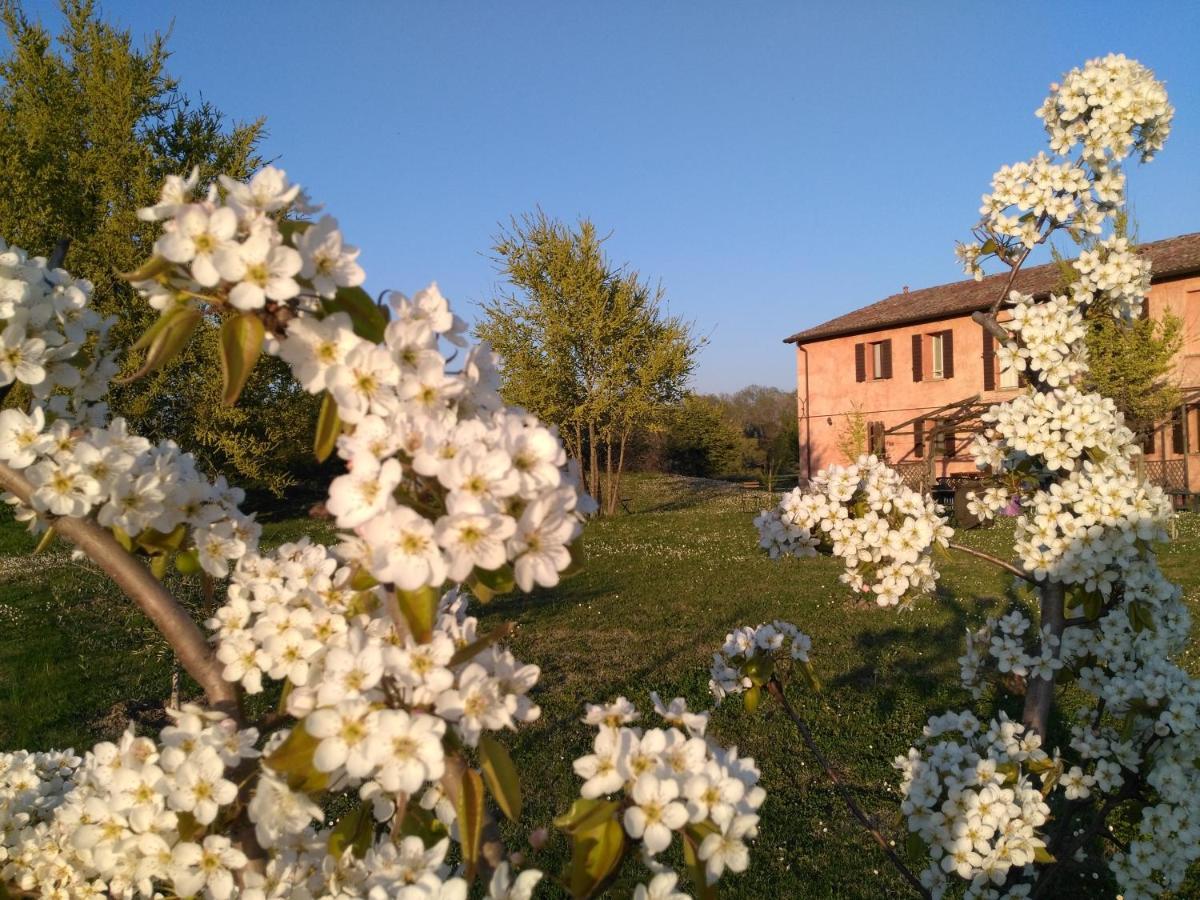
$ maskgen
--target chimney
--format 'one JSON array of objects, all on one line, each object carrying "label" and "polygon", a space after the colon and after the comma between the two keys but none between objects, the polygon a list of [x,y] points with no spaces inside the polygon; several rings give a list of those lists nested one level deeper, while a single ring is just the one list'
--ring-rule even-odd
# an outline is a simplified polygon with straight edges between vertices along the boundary
[{"label": "chimney", "polygon": [[909,286],[907,285],[903,285],[902,290],[903,294],[908,294],[909,292]]}]

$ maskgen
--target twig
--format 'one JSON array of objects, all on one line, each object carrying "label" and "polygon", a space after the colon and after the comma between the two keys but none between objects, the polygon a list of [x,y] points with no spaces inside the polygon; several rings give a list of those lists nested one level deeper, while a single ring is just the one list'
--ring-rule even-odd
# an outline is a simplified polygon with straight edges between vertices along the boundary
[{"label": "twig", "polygon": [[1016,566],[984,551],[954,542],[947,543],[949,549],[956,550],[989,562],[1017,577],[1032,583],[1036,582],[1032,575]]},{"label": "twig", "polygon": [[859,806],[818,747],[805,720],[797,714],[786,697],[781,683],[773,676],[767,683],[768,692],[774,697],[797,728],[803,741],[854,816],[870,834],[899,872],[925,900],[932,900],[932,895],[903,861]]},{"label": "twig", "polygon": [[[241,723],[237,689],[222,677],[222,670],[202,632],[186,611],[163,587],[144,565],[124,549],[109,532],[89,518],[57,517],[51,520],[59,534],[71,541],[101,568],[147,616],[171,646],[180,663],[204,690],[210,707],[225,713]],[[30,507],[33,488],[23,475],[5,464],[0,464],[0,486]]]}]

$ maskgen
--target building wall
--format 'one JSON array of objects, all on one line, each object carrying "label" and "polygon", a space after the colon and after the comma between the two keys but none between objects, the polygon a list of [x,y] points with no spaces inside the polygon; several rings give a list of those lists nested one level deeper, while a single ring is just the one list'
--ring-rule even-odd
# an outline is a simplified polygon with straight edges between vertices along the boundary
[{"label": "building wall", "polygon": [[[967,315],[942,320],[797,344],[797,394],[801,444],[800,461],[801,478],[810,477],[823,467],[848,462],[838,445],[857,409],[866,422],[881,422],[886,429],[976,395],[983,401],[1001,402],[1014,394],[1015,390],[984,390],[984,330]],[[1153,284],[1149,296],[1149,313],[1156,317],[1169,308],[1184,321],[1184,336],[1176,375],[1182,387],[1200,385],[1200,275]],[[954,376],[914,381],[912,362],[912,337],[945,330],[953,331]],[[892,339],[891,378],[875,380],[870,375],[870,342]],[[914,453],[914,437],[911,433],[887,436],[886,455],[893,464],[923,460]],[[1189,460],[1189,481],[1200,491],[1200,409],[1188,416],[1189,449],[1197,452]],[[975,470],[965,451],[963,434],[956,460],[939,459],[936,466],[937,475]],[[866,344],[867,381],[856,381],[855,344]],[[1170,449],[1170,434],[1159,433],[1153,457],[1180,458]]]}]

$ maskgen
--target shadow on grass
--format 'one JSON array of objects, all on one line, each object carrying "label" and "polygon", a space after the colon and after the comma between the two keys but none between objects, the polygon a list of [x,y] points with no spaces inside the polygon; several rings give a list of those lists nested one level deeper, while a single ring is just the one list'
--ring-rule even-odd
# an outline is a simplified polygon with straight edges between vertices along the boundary
[{"label": "shadow on grass", "polygon": [[[948,666],[957,668],[957,660],[963,651],[965,634],[974,623],[963,603],[945,585],[939,585],[933,597],[948,617],[936,625],[924,623],[909,627],[900,619],[893,619],[897,624],[881,629],[863,631],[854,638],[853,645],[862,658],[862,663],[829,680],[831,688],[848,689],[870,696],[879,717],[886,718],[896,711],[902,699],[916,691],[921,695],[932,696],[944,685]],[[1004,604],[998,597],[979,597],[970,602],[977,608],[994,611]],[[903,678],[892,677],[892,671],[903,671]]]}]

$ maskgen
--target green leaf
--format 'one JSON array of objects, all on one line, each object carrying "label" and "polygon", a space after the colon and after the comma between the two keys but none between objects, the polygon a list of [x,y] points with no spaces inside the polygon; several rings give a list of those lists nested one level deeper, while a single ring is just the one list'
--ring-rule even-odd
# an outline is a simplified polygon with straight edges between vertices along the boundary
[{"label": "green leaf", "polygon": [[333,299],[323,301],[323,305],[328,312],[341,311],[350,315],[355,333],[366,340],[377,343],[382,341],[388,320],[388,315],[385,309],[378,305],[361,287],[344,287],[338,289]]},{"label": "green leaf", "polygon": [[690,872],[693,885],[693,894],[697,900],[716,900],[717,894],[715,885],[708,885],[704,862],[698,858],[699,847],[705,835],[693,826],[688,826],[683,835],[684,861]]},{"label": "green leaf", "polygon": [[478,747],[481,763],[481,770],[490,792],[506,817],[515,822],[520,818],[522,806],[522,795],[519,775],[505,747],[489,735],[483,734],[480,739]]},{"label": "green leaf", "polygon": [[422,808],[417,804],[410,802],[407,806],[399,826],[399,833],[403,836],[418,836],[426,846],[430,846],[438,842],[445,834],[445,827],[432,812]]},{"label": "green leaf", "polygon": [[743,696],[743,704],[746,711],[752,713],[756,711],[760,704],[761,700],[761,689],[757,684],[746,691]]},{"label": "green leaf", "polygon": [[265,329],[260,318],[251,311],[227,318],[223,323],[220,332],[220,356],[224,386],[222,403],[226,406],[233,406],[244,388],[262,352]]},{"label": "green leaf", "polygon": [[368,572],[361,568],[355,567],[353,569],[348,583],[352,590],[357,591],[367,591],[379,585],[378,580]]},{"label": "green leaf", "polygon": [[998,245],[994,239],[989,238],[988,240],[984,242],[980,249],[980,256],[995,253],[999,250]]},{"label": "green leaf", "polygon": [[175,265],[161,256],[154,255],[134,271],[118,273],[122,279],[132,282],[151,280],[170,271]]},{"label": "green leaf", "polygon": [[815,694],[822,694],[823,686],[811,662],[806,660],[799,663],[799,668],[802,675],[810,690]]},{"label": "green leaf", "polygon": [[169,533],[165,533],[151,529],[147,529],[138,534],[134,541],[137,546],[149,552],[170,550],[175,551],[180,549],[187,534],[187,526],[182,523]]},{"label": "green leaf", "polygon": [[174,564],[176,569],[179,574],[186,576],[194,575],[201,569],[198,558],[198,554],[195,549],[177,553],[174,559]]},{"label": "green leaf", "polygon": [[313,762],[313,755],[319,742],[305,731],[303,721],[297,723],[283,743],[263,761],[268,767],[285,777],[292,790],[311,793],[323,790],[328,786],[329,781],[328,774],[317,771]]},{"label": "green leaf", "polygon": [[493,571],[476,568],[468,582],[469,587],[479,600],[484,604],[488,603],[496,596],[511,593],[515,588],[515,582],[511,565],[506,564]]},{"label": "green leaf", "polygon": [[178,313],[174,315],[152,339],[141,367],[128,376],[112,380],[118,384],[127,384],[162,368],[175,358],[186,347],[202,318],[201,311],[192,307],[180,307]]},{"label": "green leaf", "polygon": [[331,831],[328,840],[328,852],[336,859],[340,859],[346,849],[350,848],[356,858],[362,859],[373,843],[375,826],[371,802],[363,800],[356,807],[341,818]]},{"label": "green leaf", "polygon": [[165,578],[168,570],[169,558],[165,553],[158,553],[150,556],[150,569],[155,578],[161,581]]},{"label": "green leaf", "polygon": [[396,590],[395,595],[400,610],[414,638],[420,643],[428,643],[431,639],[439,601],[439,593],[431,587],[426,586],[413,591]]},{"label": "green leaf", "polygon": [[128,552],[132,552],[133,548],[133,542],[128,533],[118,527],[113,527],[112,533],[116,541]]},{"label": "green leaf", "polygon": [[479,639],[462,647],[453,655],[448,664],[452,668],[462,664],[470,660],[488,647],[509,636],[513,631],[515,626],[509,621],[498,626]]},{"label": "green leaf", "polygon": [[571,835],[594,828],[603,821],[613,818],[620,808],[620,802],[603,799],[585,799],[581,798],[574,801],[568,813],[556,817],[553,821],[555,827],[567,834]]},{"label": "green leaf", "polygon": [[188,309],[187,305],[177,304],[162,312],[152,325],[145,331],[131,347],[132,350],[141,350],[149,346],[153,341],[170,323],[177,316]]},{"label": "green leaf", "polygon": [[293,239],[296,235],[301,234],[311,227],[312,222],[304,219],[285,219],[278,221],[277,226],[282,236],[287,240]]},{"label": "green leaf", "polygon": [[484,788],[482,778],[478,772],[469,768],[464,771],[456,804],[457,808],[462,856],[467,865],[467,881],[473,880],[478,863],[482,841],[484,818]]},{"label": "green leaf", "polygon": [[929,855],[929,847],[917,832],[910,832],[907,836],[905,842],[905,849],[909,862],[914,866],[923,867]]},{"label": "green leaf", "polygon": [[186,811],[177,813],[177,820],[176,829],[178,832],[181,840],[191,842],[202,829],[192,813]]},{"label": "green leaf", "polygon": [[341,432],[341,422],[333,396],[326,391],[322,399],[314,441],[314,454],[318,462],[324,462],[332,453],[336,445],[336,441]]},{"label": "green leaf", "polygon": [[57,533],[54,526],[49,526],[44,533],[34,550],[32,555],[37,556],[46,550],[53,542]]},{"label": "green leaf", "polygon": [[621,824],[615,819],[609,819],[588,830],[576,834],[574,842],[569,889],[574,898],[585,898],[594,896],[617,867],[625,852],[625,832]]},{"label": "green leaf", "polygon": [[1034,856],[1034,861],[1043,864],[1056,862],[1056,858],[1044,847],[1039,847],[1035,849]]}]

